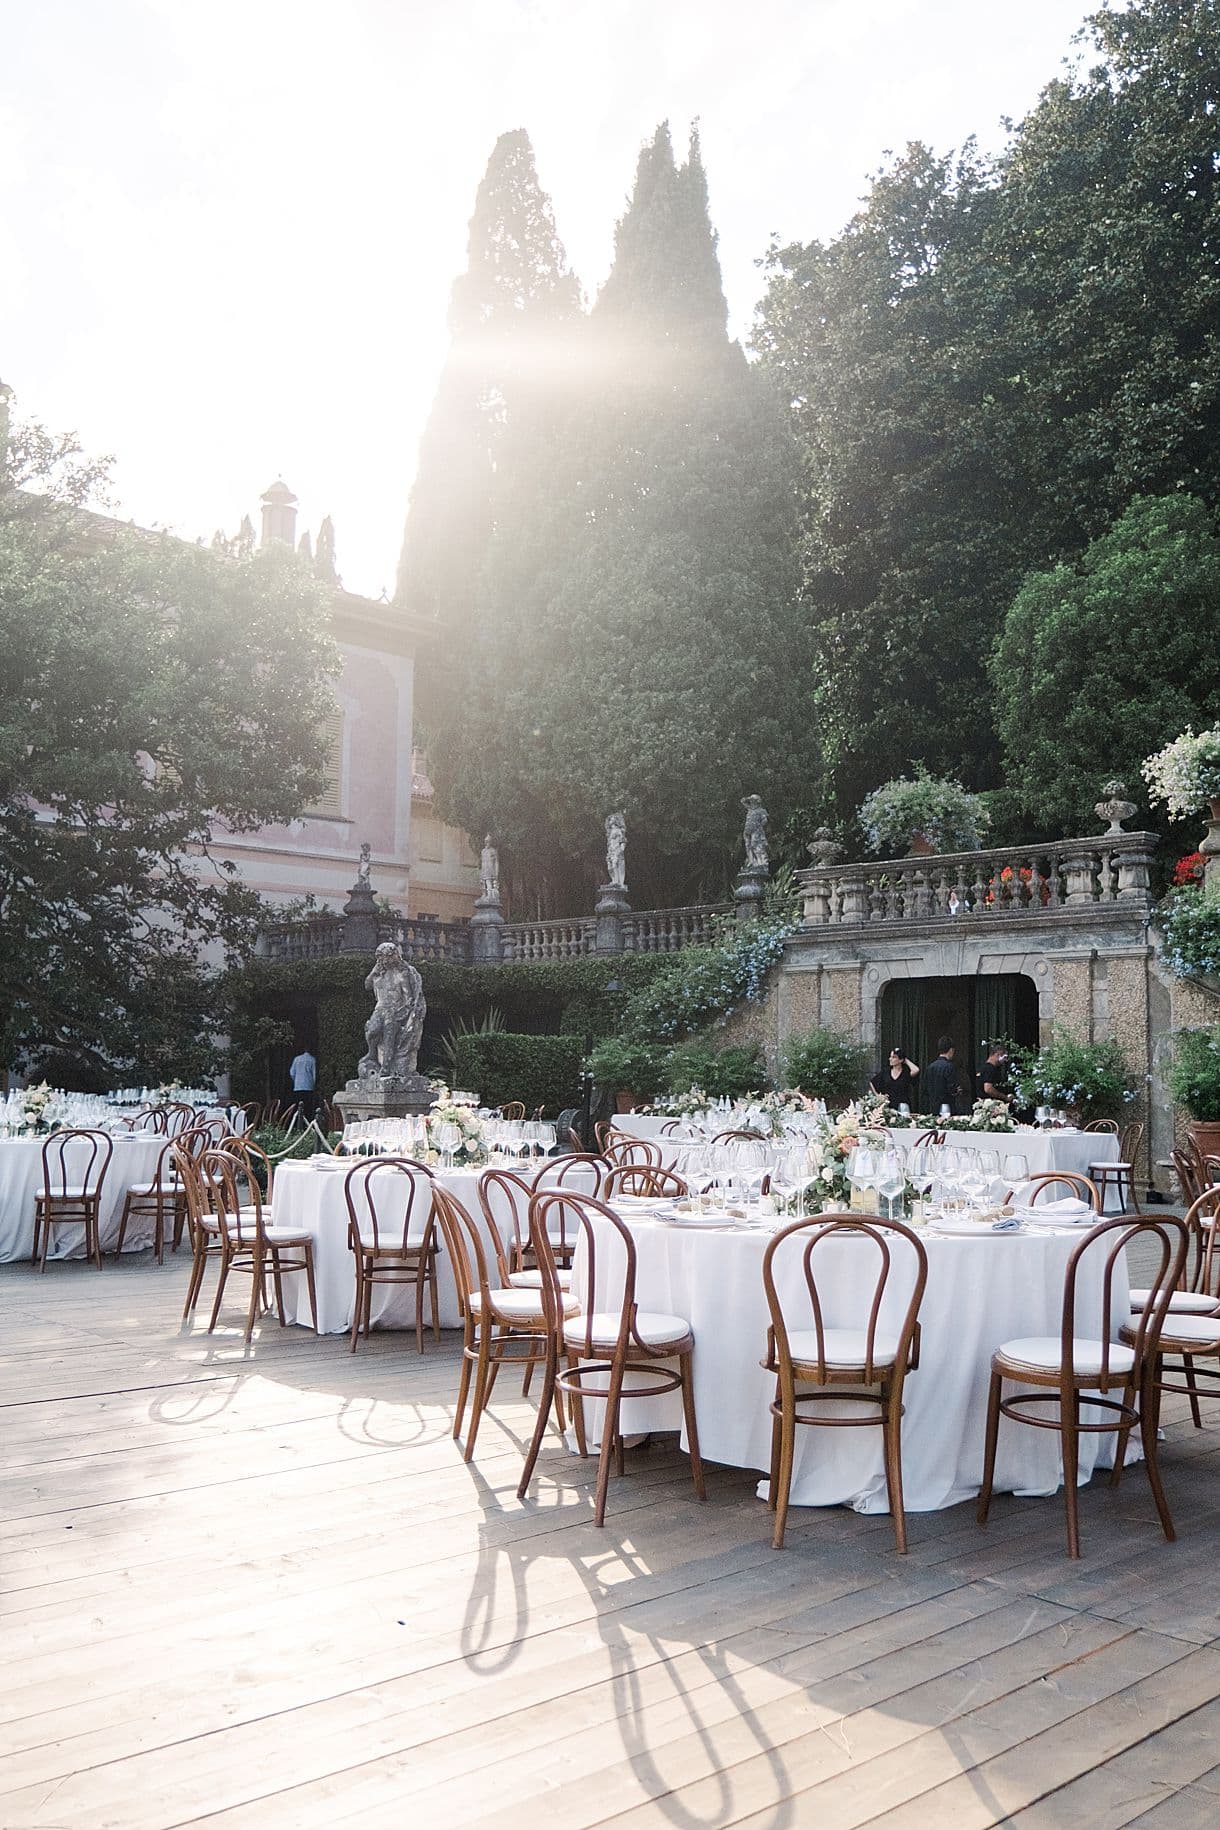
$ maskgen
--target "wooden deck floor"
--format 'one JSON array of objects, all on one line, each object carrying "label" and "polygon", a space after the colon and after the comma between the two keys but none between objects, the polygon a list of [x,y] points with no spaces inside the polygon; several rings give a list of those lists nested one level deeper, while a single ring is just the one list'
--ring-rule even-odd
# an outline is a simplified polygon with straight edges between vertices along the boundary
[{"label": "wooden deck floor", "polygon": [[912,1554],[893,1554],[888,1523],[840,1510],[796,1513],[786,1553],[775,1555],[750,1476],[711,1467],[707,1506],[694,1502],[684,1460],[667,1447],[634,1452],[602,1533],[590,1521],[591,1470],[550,1446],[536,1503],[514,1498],[529,1406],[507,1388],[469,1470],[448,1438],[457,1367],[451,1338],[418,1358],[402,1336],[382,1336],[353,1358],[342,1340],[269,1328],[247,1356],[234,1335],[178,1334],[185,1268],[139,1260],[97,1273],[77,1265],[0,1269],[3,1429],[0,1826],[476,1825],[857,1826],[1213,1826],[1220,1821],[1220,1408],[1202,1433],[1171,1412],[1164,1461],[1180,1541],[1164,1545],[1142,1476],[1083,1495],[1084,1562],[1065,1559],[1059,1502],[1001,1500],[985,1533],[967,1508],[911,1518]]}]

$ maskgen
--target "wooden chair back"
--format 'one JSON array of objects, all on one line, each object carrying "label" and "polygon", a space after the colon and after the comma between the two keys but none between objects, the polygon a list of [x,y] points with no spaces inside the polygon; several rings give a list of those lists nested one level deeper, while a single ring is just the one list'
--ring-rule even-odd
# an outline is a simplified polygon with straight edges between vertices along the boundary
[{"label": "wooden chair back", "polygon": [[613,1135],[614,1129],[613,1124],[608,1120],[595,1121],[594,1130],[595,1140],[598,1146],[599,1151],[603,1151]]},{"label": "wooden chair back", "polygon": [[[594,1316],[618,1315],[618,1326],[612,1360],[626,1360],[633,1346],[646,1356],[648,1349],[636,1331],[636,1245],[628,1227],[602,1200],[561,1190],[536,1191],[530,1202],[530,1241],[540,1270],[544,1316],[550,1333],[572,1340],[572,1331],[583,1327],[584,1341],[576,1341],[576,1349],[587,1359],[605,1359],[604,1349],[593,1355]],[[580,1314],[564,1319],[564,1295],[558,1283],[557,1239],[568,1242],[573,1253],[580,1248],[568,1296],[580,1302]]]},{"label": "wooden chair back", "polygon": [[[211,1147],[203,1152],[198,1164],[198,1172],[203,1183],[207,1210],[219,1223],[229,1248],[236,1250],[251,1250],[263,1239],[264,1229],[262,1194],[256,1178],[248,1176],[249,1166],[246,1160],[222,1148]],[[242,1183],[247,1183],[248,1201],[242,1201]]]},{"label": "wooden chair back", "polygon": [[479,1202],[490,1232],[502,1241],[509,1239],[508,1258],[514,1268],[523,1269],[529,1246],[529,1207],[532,1191],[530,1180],[515,1171],[499,1168],[489,1168],[480,1175],[477,1188]]},{"label": "wooden chair back", "polygon": [[502,1119],[512,1121],[523,1121],[526,1116],[526,1108],[524,1103],[520,1101],[510,1101],[499,1107],[499,1114]]},{"label": "wooden chair back", "polygon": [[564,1189],[590,1193],[596,1196],[600,1191],[608,1166],[605,1158],[599,1155],[574,1152],[546,1160],[534,1176],[531,1185],[533,1191]]},{"label": "wooden chair back", "polygon": [[653,1164],[625,1164],[612,1167],[601,1188],[601,1198],[611,1204],[616,1195],[668,1198],[684,1197],[690,1192],[687,1182],[675,1172]]},{"label": "wooden chair back", "polygon": [[611,1138],[602,1153],[605,1160],[612,1168],[631,1166],[662,1166],[663,1154],[659,1146],[646,1140],[620,1135]]},{"label": "wooden chair back", "polygon": [[1121,1130],[1119,1145],[1119,1160],[1134,1167],[1142,1143],[1145,1127],[1141,1121],[1131,1121]]},{"label": "wooden chair back", "polygon": [[407,1253],[424,1245],[432,1212],[433,1177],[426,1168],[400,1156],[358,1160],[344,1177],[344,1193],[349,1219],[348,1240],[351,1251]]},{"label": "wooden chair back", "polygon": [[1100,1200],[1096,1185],[1088,1176],[1070,1172],[1048,1172],[1032,1176],[1026,1185],[1026,1205],[1033,1206],[1050,1187],[1060,1187],[1066,1191],[1064,1198],[1071,1197],[1087,1202],[1096,1211],[1100,1211]]},{"label": "wooden chair back", "polygon": [[267,1151],[246,1134],[240,1135],[229,1133],[220,1142],[218,1148],[232,1156],[242,1165],[248,1185],[253,1189],[257,1185],[263,1202],[268,1206],[272,1204],[275,1163]]},{"label": "wooden chair back", "polygon": [[[453,1270],[463,1320],[471,1319],[475,1314],[490,1315],[490,1292],[508,1286],[509,1268],[498,1233],[494,1228],[486,1229],[466,1208],[459,1198],[439,1181],[433,1184],[433,1204]],[[479,1296],[481,1307],[472,1303],[474,1296]]]},{"label": "wooden chair back", "polygon": [[1203,1165],[1201,1159],[1187,1151],[1174,1147],[1170,1153],[1184,1201],[1189,1205],[1197,1201],[1204,1191],[1205,1186]]},{"label": "wooden chair back", "polygon": [[[778,1363],[781,1379],[792,1380],[791,1315],[786,1311],[776,1281],[776,1259],[797,1253],[815,1334],[816,1360],[803,1355],[797,1364],[816,1367],[816,1383],[828,1383],[833,1369],[826,1360],[826,1327],[823,1296],[815,1272],[815,1256],[834,1240],[865,1240],[876,1256],[876,1273],[870,1294],[855,1308],[855,1327],[863,1337],[863,1384],[873,1384],[880,1375],[876,1371],[878,1325],[887,1291],[893,1278],[899,1291],[910,1286],[898,1331],[895,1354],[884,1356],[883,1363],[909,1371],[918,1365],[919,1335],[918,1317],[927,1279],[927,1252],[921,1240],[904,1224],[869,1214],[825,1219],[817,1216],[796,1222],[774,1235],[763,1254],[763,1283],[771,1319],[768,1331],[768,1364]],[[823,1259],[830,1271],[834,1258]],[[832,1273],[826,1281],[829,1288],[834,1282]]]},{"label": "wooden chair back", "polygon": [[166,1133],[171,1136],[177,1136],[194,1126],[196,1116],[194,1107],[184,1102],[176,1102],[166,1109]]},{"label": "wooden chair back", "polygon": [[167,1109],[163,1106],[149,1106],[141,1108],[134,1117],[127,1121],[128,1128],[134,1133],[150,1133],[164,1135],[167,1129]]},{"label": "wooden chair back", "polygon": [[86,1127],[61,1129],[47,1137],[41,1151],[44,1195],[48,1203],[82,1198],[68,1195],[69,1188],[83,1189],[83,1199],[97,1199],[100,1195],[113,1152],[113,1138],[104,1131]]},{"label": "wooden chair back", "polygon": [[[1104,1394],[1112,1386],[1138,1386],[1145,1354],[1155,1350],[1173,1290],[1181,1283],[1188,1247],[1188,1228],[1177,1217],[1119,1216],[1095,1224],[1072,1251],[1065,1274],[1060,1363],[1070,1390],[1074,1364],[1073,1340],[1082,1334],[1101,1343],[1101,1360],[1095,1388]],[[1105,1250],[1103,1301],[1100,1331],[1093,1313],[1084,1327],[1077,1327],[1077,1289],[1079,1269],[1087,1256]],[[1152,1265],[1147,1306],[1137,1315],[1131,1314],[1124,1252],[1137,1238],[1143,1247],[1140,1263]],[[1130,1327],[1136,1363],[1130,1368],[1111,1369],[1112,1348],[1119,1324]],[[1115,1308],[1115,1281],[1120,1283],[1120,1304]],[[1150,1245],[1156,1248],[1155,1257],[1144,1256]]]},{"label": "wooden chair back", "polygon": [[947,1135],[946,1131],[930,1128],[919,1135],[915,1140],[914,1147],[941,1147],[945,1144]]},{"label": "wooden chair back", "polygon": [[1116,1120],[1110,1119],[1096,1119],[1085,1124],[1082,1129],[1087,1133],[1108,1133],[1118,1136],[1120,1128]]}]

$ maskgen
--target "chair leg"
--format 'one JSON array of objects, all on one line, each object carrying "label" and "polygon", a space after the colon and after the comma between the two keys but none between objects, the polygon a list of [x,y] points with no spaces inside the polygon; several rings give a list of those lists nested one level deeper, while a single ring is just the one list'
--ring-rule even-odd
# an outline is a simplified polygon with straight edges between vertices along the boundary
[{"label": "chair leg", "polygon": [[981,1525],[987,1522],[992,1495],[998,1440],[1002,1379],[1000,1374],[993,1370],[989,1389],[983,1480],[976,1514],[977,1522]]},{"label": "chair leg", "polygon": [[270,1262],[276,1299],[277,1312],[280,1326],[283,1329],[286,1325],[282,1283],[282,1271],[278,1247],[273,1245],[270,1250]]},{"label": "chair leg", "polygon": [[222,1242],[218,1280],[208,1332],[213,1332],[219,1315],[223,1293],[229,1271],[232,1256],[226,1235]]},{"label": "chair leg", "polygon": [[[570,1396],[572,1421],[577,1443],[578,1452],[582,1458],[587,1458],[588,1452],[584,1417],[583,1400],[578,1383],[571,1391]],[[569,1370],[575,1370],[579,1365],[579,1355],[569,1352],[566,1356],[566,1362]]]},{"label": "chair leg", "polygon": [[315,1336],[319,1333],[316,1293],[315,1271],[312,1247],[312,1240],[307,1240],[304,1247],[305,1268],[312,1323]]},{"label": "chair leg", "polygon": [[518,1500],[525,1500],[549,1419],[553,1399],[557,1394],[556,1382],[557,1357],[554,1351],[548,1351],[544,1364],[542,1389],[536,1419],[517,1492]]},{"label": "chair leg", "polygon": [[193,1315],[201,1290],[206,1267],[206,1236],[201,1236],[198,1247],[193,1249],[192,1269],[182,1316],[182,1321],[184,1325]]},{"label": "chair leg", "polygon": [[882,1389],[883,1414],[882,1427],[886,1480],[891,1514],[894,1520],[896,1548],[901,1555],[907,1553],[907,1543],[901,1460],[902,1383],[896,1380]]},{"label": "chair leg", "polygon": [[1146,1364],[1142,1380],[1139,1400],[1141,1436],[1148,1477],[1164,1534],[1168,1541],[1175,1541],[1176,1535],[1163,1487],[1159,1466],[1157,1432],[1159,1418],[1160,1396],[1155,1370]]},{"label": "chair leg", "polygon": [[691,1357],[689,1353],[680,1356],[679,1367],[682,1379],[682,1398],[693,1484],[697,1499],[706,1500],[706,1490],[698,1437],[693,1388]]},{"label": "chair leg", "polygon": [[417,1261],[415,1284],[415,1329],[417,1353],[423,1355],[423,1306],[427,1256],[426,1249],[421,1248]]},{"label": "chair leg", "polygon": [[532,1375],[534,1363],[527,1359],[524,1364],[522,1383],[522,1397],[528,1397],[532,1380]]},{"label": "chair leg", "polygon": [[783,1549],[795,1453],[796,1419],[794,1386],[788,1384],[781,1394],[780,1443],[780,1454],[775,1507],[775,1521],[772,1543],[774,1549]]},{"label": "chair leg", "polygon": [[470,1426],[463,1459],[468,1463],[472,1460],[480,1420],[488,1398],[490,1365],[490,1341],[485,1327],[480,1330],[479,1356],[476,1373]]},{"label": "chair leg", "polygon": [[599,1459],[594,1522],[599,1527],[604,1525],[611,1461],[619,1435],[621,1400],[624,1368],[616,1362],[611,1370],[603,1427],[603,1437]]},{"label": "chair leg", "polygon": [[[767,1502],[769,1510],[775,1512],[778,1489],[781,1446],[781,1422],[778,1410],[772,1410],[771,1450]],[[774,1404],[778,1406],[781,1401],[780,1388],[778,1378],[776,1384]]]},{"label": "chair leg", "polygon": [[114,1249],[114,1255],[117,1260],[121,1254],[133,1198],[132,1193],[129,1189],[125,1199]]},{"label": "chair leg", "polygon": [[367,1269],[362,1252],[358,1248],[354,1255],[355,1287],[349,1351],[355,1354],[361,1329],[364,1300],[364,1285]]},{"label": "chair leg", "polygon": [[100,1241],[100,1214],[98,1202],[94,1201],[86,1204],[85,1237],[86,1253],[99,1271],[104,1269]]},{"label": "chair leg", "polygon": [[1189,1401],[1193,1423],[1197,1430],[1202,1428],[1201,1415],[1195,1370],[1192,1355],[1183,1354],[1183,1366],[1186,1383],[1189,1389]]},{"label": "chair leg", "polygon": [[459,1439],[470,1385],[472,1362],[469,1352],[469,1341],[464,1343],[462,1361],[452,1434],[454,1441]]},{"label": "chair leg", "polygon": [[266,1269],[261,1248],[256,1245],[253,1251],[251,1267],[251,1297],[248,1311],[244,1338],[247,1346],[251,1342],[254,1325],[260,1309],[265,1306],[265,1273]]},{"label": "chair leg", "polygon": [[[1110,1477],[1109,1485],[1113,1490],[1119,1485],[1125,1462],[1126,1447],[1130,1426],[1121,1428],[1116,1432],[1115,1441],[1114,1462]],[[1136,1388],[1130,1380],[1124,1387],[1121,1403],[1134,1410],[1136,1402]]]},{"label": "chair leg", "polygon": [[1067,1524],[1068,1556],[1076,1560],[1080,1558],[1078,1473],[1079,1455],[1079,1443],[1077,1426],[1079,1411],[1079,1395],[1074,1391],[1061,1397],[1060,1415],[1063,1449],[1063,1471]]},{"label": "chair leg", "polygon": [[437,1262],[435,1248],[428,1254],[428,1281],[430,1296],[431,1319],[433,1338],[439,1342],[440,1332]]}]

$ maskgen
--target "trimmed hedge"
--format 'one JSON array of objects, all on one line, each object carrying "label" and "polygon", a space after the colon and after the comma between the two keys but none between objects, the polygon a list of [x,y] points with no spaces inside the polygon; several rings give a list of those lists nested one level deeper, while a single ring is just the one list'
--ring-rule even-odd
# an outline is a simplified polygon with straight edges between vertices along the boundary
[{"label": "trimmed hedge", "polygon": [[578,1037],[527,1035],[497,1032],[489,1034],[467,1034],[455,1038],[456,1080],[460,1089],[477,1093],[483,1105],[498,1106],[514,1100],[522,1101],[530,1113],[543,1106],[551,1116],[563,1109],[580,1103],[583,1042]]},{"label": "trimmed hedge", "polygon": [[[429,1010],[420,1065],[440,1068],[436,1044],[459,1018],[478,1024],[492,1005],[500,1010],[509,1031],[519,1035],[605,1036],[617,1032],[628,997],[672,965],[673,956],[659,953],[474,967],[434,961],[417,962]],[[329,1093],[347,1081],[364,1051],[364,1025],[373,1005],[363,985],[373,962],[363,955],[341,955],[323,959],[287,962],[252,961],[228,974],[223,990],[225,1027],[230,1039],[229,1065],[236,1095],[242,1098],[262,1098],[268,1047],[292,1042],[294,1016],[317,1015],[319,1088]]]}]

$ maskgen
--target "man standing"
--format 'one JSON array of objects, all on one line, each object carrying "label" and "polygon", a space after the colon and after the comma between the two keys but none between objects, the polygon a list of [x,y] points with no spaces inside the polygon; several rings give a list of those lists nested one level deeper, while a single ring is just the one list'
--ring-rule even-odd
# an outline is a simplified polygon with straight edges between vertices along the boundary
[{"label": "man standing", "polygon": [[978,1074],[979,1097],[1008,1102],[1010,1095],[1007,1076],[1008,1050],[1002,1042],[993,1042],[990,1047]]},{"label": "man standing", "polygon": [[934,1118],[940,1116],[945,1107],[951,1115],[961,1111],[958,1070],[955,1061],[955,1044],[950,1036],[941,1036],[937,1041],[938,1056],[923,1072],[921,1088],[921,1105],[923,1110]]},{"label": "man standing", "polygon": [[304,1117],[307,1121],[313,1118],[316,1108],[316,1081],[317,1069],[315,1057],[305,1045],[290,1064],[289,1075],[295,1102],[300,1105]]}]

